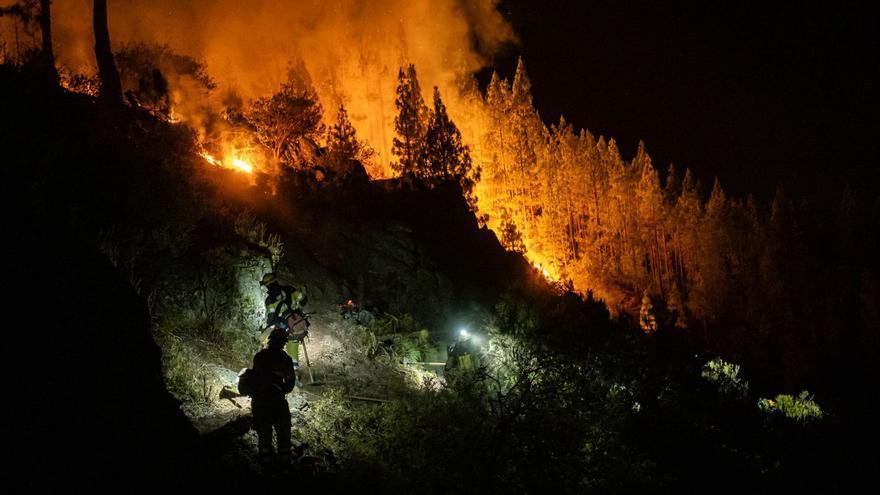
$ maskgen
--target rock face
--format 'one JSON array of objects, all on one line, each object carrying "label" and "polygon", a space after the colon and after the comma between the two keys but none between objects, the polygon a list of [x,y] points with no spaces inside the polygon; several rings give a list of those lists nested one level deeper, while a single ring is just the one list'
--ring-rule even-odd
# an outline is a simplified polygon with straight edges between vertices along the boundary
[{"label": "rock face", "polygon": [[[25,408],[23,450],[15,453],[28,459],[28,468],[38,472],[25,477],[25,486],[42,486],[53,481],[79,487],[112,485],[124,480],[148,484],[193,479],[201,474],[197,434],[165,388],[160,365],[160,351],[151,338],[150,320],[146,306],[119,273],[97,252],[58,241],[68,239],[61,227],[50,228],[43,223],[27,245],[33,247],[21,257],[31,276],[19,278],[31,294],[46,294],[49,287],[57,296],[31,299],[31,313],[52,324],[41,330],[29,333],[30,343],[21,349],[22,368],[32,370],[23,397],[15,397]],[[53,246],[67,246],[65,251]]]},{"label": "rock face", "polygon": [[266,316],[262,290],[259,283],[263,275],[271,271],[270,261],[265,254],[242,244],[212,247],[195,255],[193,259],[182,259],[166,267],[156,290],[159,297],[155,312],[167,324],[187,326],[204,326],[210,332],[256,332],[265,321]]},{"label": "rock face", "polygon": [[448,324],[450,315],[470,310],[475,303],[492,306],[500,291],[522,283],[530,268],[521,256],[505,252],[492,232],[479,227],[455,183],[429,189],[417,183],[408,185],[392,179],[336,189],[291,182],[279,188],[278,195],[265,203],[250,205],[261,219],[284,236],[285,264],[292,267],[293,280],[303,282],[311,292],[309,300],[340,304],[351,298],[363,308],[378,313],[411,314],[424,324],[440,328]]}]

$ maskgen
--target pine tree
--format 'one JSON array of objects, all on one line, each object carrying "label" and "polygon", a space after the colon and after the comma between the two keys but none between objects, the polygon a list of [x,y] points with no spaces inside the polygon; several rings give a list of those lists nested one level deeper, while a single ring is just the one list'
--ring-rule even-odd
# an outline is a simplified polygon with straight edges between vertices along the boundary
[{"label": "pine tree", "polygon": [[327,138],[327,146],[328,150],[336,159],[344,161],[356,158],[361,147],[361,143],[357,140],[355,129],[351,123],[344,105],[340,105],[337,115],[337,122],[329,127]]},{"label": "pine tree", "polygon": [[453,180],[457,181],[461,186],[465,196],[472,208],[476,207],[476,200],[473,196],[474,185],[479,179],[479,171],[474,172],[469,149],[463,144],[460,131],[450,119],[440,96],[439,90],[435,86],[433,100],[434,108],[430,116],[425,137],[425,141],[415,174],[430,184],[435,184],[440,181]]},{"label": "pine tree", "polygon": [[522,234],[518,229],[515,222],[511,220],[505,220],[502,222],[501,235],[501,244],[506,250],[519,253],[525,254],[527,250],[522,238]]},{"label": "pine tree", "polygon": [[694,181],[691,171],[687,168],[681,183],[681,191],[670,214],[670,222],[675,226],[672,232],[672,241],[675,261],[674,265],[675,279],[679,288],[686,291],[690,289],[693,276],[692,271],[695,266],[698,251],[697,244],[700,238],[699,227],[702,215],[702,205],[698,188]]},{"label": "pine tree", "polygon": [[668,204],[674,204],[681,193],[682,185],[676,173],[674,164],[670,164],[667,171],[666,180],[664,188],[664,195],[665,199]]},{"label": "pine tree", "polygon": [[414,65],[410,64],[405,71],[401,68],[398,75],[397,97],[395,102],[398,112],[395,122],[395,129],[398,135],[392,141],[392,153],[398,157],[398,161],[392,164],[395,171],[402,175],[416,175],[419,161],[425,142],[426,127],[428,112],[423,100]]},{"label": "pine tree", "polygon": [[510,85],[506,79],[502,79],[498,76],[497,72],[493,72],[491,79],[486,92],[486,101],[494,118],[500,123],[507,112],[510,105]]},{"label": "pine tree", "polygon": [[699,240],[701,247],[699,258],[700,282],[698,289],[699,299],[703,306],[704,313],[714,319],[720,316],[720,312],[723,308],[729,284],[728,261],[728,247],[727,236],[731,230],[728,220],[729,202],[718,180],[716,178],[703,218]]},{"label": "pine tree", "polygon": [[663,262],[664,254],[663,245],[662,218],[663,196],[660,186],[659,177],[645,148],[644,143],[640,141],[637,154],[632,166],[634,170],[640,170],[640,177],[636,191],[640,243],[639,250],[644,253],[646,259],[645,274],[648,278],[644,283],[653,288],[659,289],[661,294],[664,292],[663,279]]},{"label": "pine tree", "polygon": [[532,107],[531,82],[529,77],[526,72],[525,64],[521,56],[518,61],[513,83],[511,89],[511,106],[515,108],[524,109]]},{"label": "pine tree", "polygon": [[344,176],[354,172],[358,168],[350,162],[357,161],[365,169],[375,154],[374,150],[365,143],[357,138],[356,131],[349,118],[344,105],[340,105],[337,114],[337,122],[328,128],[326,139],[327,153],[325,157],[325,165],[334,173]]},{"label": "pine tree", "polygon": [[461,134],[455,125],[450,119],[440,96],[438,88],[434,86],[433,101],[433,110],[430,115],[425,136],[425,143],[422,149],[418,167],[416,171],[418,176],[430,183],[453,178],[455,169],[459,168],[459,163],[466,159],[470,162],[468,151],[461,141]]},{"label": "pine tree", "polygon": [[[499,212],[512,203],[513,193],[513,179],[511,175],[509,162],[510,158],[509,142],[511,135],[509,131],[509,115],[510,93],[509,83],[493,72],[492,78],[486,91],[485,104],[489,116],[486,130],[482,140],[486,149],[488,160],[484,163],[482,187],[483,193],[480,202],[481,208],[487,212],[491,220],[497,221],[501,216]],[[496,223],[494,227],[500,231],[501,225]]]},{"label": "pine tree", "polygon": [[520,216],[520,223],[526,244],[530,245],[536,242],[536,216],[538,208],[536,191],[540,188],[538,180],[542,175],[539,166],[539,154],[543,151],[539,148],[550,139],[544,139],[547,132],[532,105],[531,84],[523,62],[520,58],[511,90],[509,115],[510,139],[513,191],[513,201]]}]

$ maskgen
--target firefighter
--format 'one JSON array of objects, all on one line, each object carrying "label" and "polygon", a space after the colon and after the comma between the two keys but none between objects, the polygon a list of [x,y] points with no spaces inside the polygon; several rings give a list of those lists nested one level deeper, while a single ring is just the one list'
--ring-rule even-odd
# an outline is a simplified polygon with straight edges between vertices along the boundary
[{"label": "firefighter", "polygon": [[446,371],[456,370],[464,372],[468,372],[473,371],[480,366],[480,348],[471,334],[465,330],[462,329],[455,344],[448,349],[448,356],[447,363],[445,367]]},{"label": "firefighter", "polygon": [[267,291],[265,302],[267,317],[267,326],[262,335],[262,339],[275,328],[281,328],[287,332],[288,339],[285,350],[293,360],[295,369],[298,369],[299,345],[304,337],[308,324],[303,308],[306,302],[303,291],[278,282],[275,272],[271,272],[264,275],[260,283]]},{"label": "firefighter", "polygon": [[305,297],[302,291],[291,286],[285,285],[278,282],[276,275],[273,271],[264,275],[260,283],[260,285],[266,288],[267,292],[265,303],[267,314],[267,327],[278,326],[286,329],[288,318],[294,313],[300,310],[305,303]]},{"label": "firefighter", "polygon": [[273,452],[272,441],[272,433],[274,429],[277,445],[277,457],[283,461],[289,461],[291,450],[291,419],[289,407],[285,396],[292,391],[295,385],[295,374],[293,361],[284,349],[287,339],[287,331],[276,327],[269,336],[267,347],[256,354],[254,358],[253,369],[264,383],[258,392],[252,395],[252,404],[253,424],[258,436],[259,453],[261,462],[267,462],[271,460]]}]

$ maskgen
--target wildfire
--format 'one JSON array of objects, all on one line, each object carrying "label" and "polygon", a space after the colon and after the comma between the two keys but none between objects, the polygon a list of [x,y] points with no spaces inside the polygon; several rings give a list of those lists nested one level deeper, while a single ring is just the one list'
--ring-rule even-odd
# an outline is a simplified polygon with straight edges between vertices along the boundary
[{"label": "wildfire", "polygon": [[208,152],[203,150],[199,152],[199,155],[212,165],[237,171],[249,174],[254,173],[255,166],[247,158],[240,156],[236,156],[235,152],[231,153],[229,158],[222,160],[218,159]]}]

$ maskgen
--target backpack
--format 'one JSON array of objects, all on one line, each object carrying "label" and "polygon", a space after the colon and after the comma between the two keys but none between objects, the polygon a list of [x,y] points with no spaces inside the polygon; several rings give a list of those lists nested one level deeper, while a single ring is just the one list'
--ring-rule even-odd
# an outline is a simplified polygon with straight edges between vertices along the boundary
[{"label": "backpack", "polygon": [[248,367],[238,378],[238,390],[241,395],[253,396],[264,390],[267,384],[263,376],[252,369]]}]

